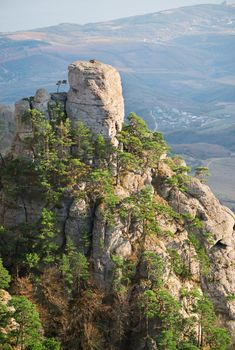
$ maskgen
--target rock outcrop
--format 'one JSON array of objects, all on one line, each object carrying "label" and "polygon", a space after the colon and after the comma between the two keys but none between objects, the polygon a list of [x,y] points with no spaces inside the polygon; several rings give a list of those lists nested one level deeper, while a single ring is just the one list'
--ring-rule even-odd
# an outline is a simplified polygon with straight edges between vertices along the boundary
[{"label": "rock outcrop", "polygon": [[75,125],[77,120],[81,120],[96,134],[102,133],[105,138],[114,140],[116,133],[121,130],[124,119],[124,106],[120,76],[116,69],[111,66],[96,61],[84,62],[78,61],[69,65],[69,74],[68,76],[70,87],[67,98],[67,102],[66,106],[67,114]]},{"label": "rock outcrop", "polygon": [[[102,298],[97,304],[107,307],[109,313],[115,303],[127,309],[123,314],[130,312],[128,321],[124,321],[129,329],[126,339],[114,341],[109,349],[150,350],[157,349],[156,336],[156,321],[149,321],[148,338],[145,333],[146,324],[133,309],[133,301],[138,294],[153,284],[149,274],[147,263],[144,257],[144,252],[154,253],[163,263],[163,279],[167,291],[180,302],[182,315],[187,318],[195,315],[192,308],[192,293],[196,288],[201,294],[206,293],[214,303],[222,325],[226,325],[235,339],[235,279],[233,275],[235,264],[235,215],[227,208],[221,205],[208,187],[195,178],[187,176],[184,169],[182,175],[187,177],[186,191],[168,180],[177,175],[168,157],[158,157],[156,166],[137,168],[115,168],[123,170],[108,189],[114,195],[111,202],[112,218],[102,197],[107,189],[102,188],[102,180],[106,181],[104,168],[109,163],[106,158],[101,173],[103,177],[93,190],[96,194],[101,186],[101,195],[96,197],[92,191],[92,184],[89,177],[96,166],[87,162],[81,171],[88,171],[87,176],[75,185],[76,189],[73,194],[68,186],[64,192],[59,203],[50,204],[33,188],[29,195],[22,192],[11,197],[8,186],[3,184],[0,194],[0,224],[4,226],[12,240],[16,239],[16,250],[19,255],[20,227],[26,227],[34,240],[35,231],[30,232],[32,225],[38,225],[43,208],[49,206],[56,218],[57,242],[62,250],[70,240],[78,252],[85,255],[90,263],[90,271],[92,278],[92,288],[97,288]],[[51,108],[59,102],[75,127],[78,120],[82,120],[96,135],[100,133],[114,144],[117,144],[116,135],[121,129],[123,121],[123,103],[119,73],[112,67],[94,61],[90,62],[76,62],[69,66],[69,77],[70,89],[68,94],[48,94],[43,88],[37,91],[35,97],[16,102],[15,113],[17,124],[17,133],[11,154],[14,159],[26,152],[23,141],[33,132],[30,120],[26,120],[22,117],[28,109],[37,108],[49,121],[51,117]],[[135,276],[131,285],[129,275],[122,277],[125,272],[122,268],[125,261],[135,264]],[[55,290],[57,278],[63,286],[61,272],[50,266],[48,270],[52,276]],[[154,207],[145,207],[146,193],[141,198],[141,191],[147,188],[154,203]],[[118,283],[124,280],[122,287],[125,291],[117,297],[113,289],[114,279]],[[68,327],[72,327],[66,336],[70,337],[78,331],[73,319],[69,322],[67,318]],[[121,326],[120,318],[114,322],[115,315],[110,315],[111,330]],[[56,314],[54,303],[49,303],[57,317],[52,329],[56,329],[61,310]],[[155,234],[146,234],[145,226],[151,222]],[[12,264],[14,252],[5,256],[6,263]],[[42,289],[41,294],[50,294],[50,282],[46,292]],[[70,316],[69,296],[63,303],[67,305]],[[70,341],[66,339],[65,349],[71,348]],[[92,294],[90,289],[85,298],[86,303]],[[135,161],[137,156],[135,150],[130,161]],[[46,323],[49,331],[52,321],[47,319]],[[89,328],[93,331],[91,319],[87,320]],[[72,317],[79,318],[73,308]],[[53,185],[47,182],[47,188],[52,189]],[[115,266],[115,257],[121,260]],[[138,204],[142,205],[142,211],[138,211]],[[82,166],[76,158],[76,166]],[[159,268],[155,264],[154,273]],[[130,157],[130,153],[126,152],[125,156]],[[92,312],[88,306],[90,318]],[[105,319],[102,327],[108,323]],[[133,136],[134,143],[138,136]],[[81,174],[75,173],[78,179]],[[145,129],[145,139],[148,134]],[[185,270],[179,272],[179,267]],[[86,344],[81,349],[87,349]],[[79,345],[73,349],[80,349]],[[147,199],[146,206],[150,204]]]},{"label": "rock outcrop", "polygon": [[116,134],[121,130],[124,120],[124,103],[120,76],[116,69],[108,65],[95,61],[86,62],[84,61],[78,61],[69,65],[68,69],[69,71],[68,76],[70,87],[68,93],[56,93],[50,94],[44,89],[38,89],[34,97],[25,98],[15,103],[16,136],[13,145],[13,155],[22,154],[23,150],[22,142],[32,133],[32,126],[30,120],[26,120],[24,116],[27,111],[31,109],[36,109],[43,113],[47,119],[53,118],[53,107],[59,106],[62,112],[66,112],[75,127],[77,121],[82,121],[85,125],[89,127],[94,134],[102,134],[105,139],[109,140],[115,145],[117,145]]},{"label": "rock outcrop", "polygon": [[[196,217],[201,219],[203,223],[203,228],[199,229],[198,236],[202,241],[205,247],[211,262],[211,268],[210,275],[206,278],[199,279],[203,290],[208,293],[216,306],[217,310],[221,315],[222,320],[226,323],[233,333],[235,329],[235,302],[232,297],[235,296],[235,282],[233,277],[233,273],[235,266],[235,214],[228,208],[221,205],[208,186],[202,183],[197,178],[191,178],[187,186],[187,193],[181,193],[178,189],[172,190],[166,184],[166,179],[169,175],[170,171],[165,165],[163,173],[159,174],[156,189],[157,193],[161,195],[169,204],[174,209],[184,214],[188,214],[192,217]],[[190,229],[187,229],[187,236],[190,232]]]}]

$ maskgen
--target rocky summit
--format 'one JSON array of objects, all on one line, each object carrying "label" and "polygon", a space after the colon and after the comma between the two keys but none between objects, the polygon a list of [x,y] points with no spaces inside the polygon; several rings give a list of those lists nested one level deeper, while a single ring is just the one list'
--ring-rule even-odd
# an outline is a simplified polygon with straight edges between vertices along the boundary
[{"label": "rocky summit", "polygon": [[[0,305],[8,316],[0,332],[5,345],[15,349],[31,348],[33,340],[43,349],[104,350],[162,350],[233,349],[235,336],[235,279],[233,274],[235,262],[235,214],[220,204],[206,184],[203,176],[189,177],[189,169],[182,159],[167,155],[168,148],[161,133],[150,131],[144,121],[133,112],[128,117],[128,124],[122,125],[124,119],[122,90],[119,74],[113,67],[92,60],[88,62],[76,62],[69,65],[70,92],[49,94],[45,89],[39,89],[34,97],[26,98],[16,103],[15,108],[17,131],[11,150],[1,162],[0,222],[1,230],[0,252],[4,266],[0,264],[1,288],[16,296],[10,297]],[[38,321],[34,334],[26,320],[29,316],[29,308]],[[22,336],[22,321],[24,326],[26,336]],[[19,314],[28,316],[20,318]]]},{"label": "rocky summit", "polygon": [[124,105],[120,75],[115,68],[93,60],[89,62],[78,61],[70,64],[68,68],[69,72],[68,76],[70,87],[68,94],[64,93],[50,94],[44,89],[38,89],[34,97],[26,98],[19,101],[15,104],[15,115],[17,127],[17,137],[21,139],[25,137],[32,131],[30,120],[28,124],[22,121],[23,114],[28,110],[34,108],[45,114],[48,119],[50,116],[50,109],[58,103],[62,104],[67,115],[74,125],[79,120],[85,123],[93,132],[97,134],[101,133],[105,138],[111,140],[114,144],[117,143],[115,136],[121,129],[124,119]]},{"label": "rocky summit", "polygon": [[84,62],[78,61],[69,65],[69,72],[68,76],[70,87],[67,97],[66,110],[68,115],[75,124],[77,120],[81,120],[97,134],[101,133],[107,138],[113,139],[120,130],[121,130],[124,119],[124,107],[120,75],[112,66],[103,64],[92,59],[90,62]]}]

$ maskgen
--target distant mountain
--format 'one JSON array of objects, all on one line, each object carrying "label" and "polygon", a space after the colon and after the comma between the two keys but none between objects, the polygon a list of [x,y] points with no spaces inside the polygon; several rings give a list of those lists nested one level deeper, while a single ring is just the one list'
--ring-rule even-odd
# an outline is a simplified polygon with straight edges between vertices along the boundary
[{"label": "distant mountain", "polygon": [[57,26],[35,29],[31,31],[8,33],[0,33],[0,103],[11,103],[24,96],[33,95],[37,87],[44,87],[52,91],[56,90],[55,82],[60,79],[66,79],[68,62],[75,60],[88,60],[93,58],[113,65],[121,72],[127,113],[134,110],[144,118],[152,129],[162,129],[171,144],[177,144],[177,152],[188,143],[206,143],[218,145],[226,148],[226,152],[234,153],[235,147],[234,129],[235,118],[235,6],[224,3],[220,5],[200,5],[185,7],[117,20],[83,25],[64,23]]}]

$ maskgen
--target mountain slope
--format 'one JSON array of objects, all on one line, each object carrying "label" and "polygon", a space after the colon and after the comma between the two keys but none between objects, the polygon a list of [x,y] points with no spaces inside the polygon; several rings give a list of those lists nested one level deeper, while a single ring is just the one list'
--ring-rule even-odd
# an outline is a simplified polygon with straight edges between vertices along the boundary
[{"label": "mountain slope", "polygon": [[235,281],[234,277],[235,215],[227,208],[221,205],[207,186],[198,179],[188,176],[188,168],[183,160],[167,155],[168,148],[161,133],[150,131],[144,121],[134,113],[129,114],[128,125],[121,127],[124,116],[120,77],[114,68],[96,61],[88,62],[78,61],[69,65],[70,92],[51,94],[40,88],[34,97],[21,99],[16,105],[17,131],[9,154],[0,161],[0,229],[1,233],[0,252],[4,266],[0,258],[0,288],[7,289],[10,281],[8,269],[12,277],[11,292],[17,295],[18,303],[10,303],[10,296],[5,291],[0,293],[1,322],[0,335],[4,348],[17,347],[19,340],[22,348],[64,350],[92,350],[96,349],[117,350],[184,350],[215,349],[228,350],[231,342],[235,342]]}]

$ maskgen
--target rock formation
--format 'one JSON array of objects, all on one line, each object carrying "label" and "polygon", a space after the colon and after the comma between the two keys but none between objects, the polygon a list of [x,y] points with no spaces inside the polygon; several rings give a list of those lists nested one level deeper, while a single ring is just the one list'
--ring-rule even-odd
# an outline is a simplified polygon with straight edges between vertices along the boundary
[{"label": "rock formation", "polygon": [[68,66],[69,73],[68,75],[70,88],[68,93],[56,93],[50,94],[44,89],[38,89],[34,97],[25,98],[15,103],[16,137],[13,147],[15,154],[23,152],[21,142],[30,135],[32,128],[30,121],[26,122],[23,115],[30,109],[36,109],[43,113],[50,120],[51,109],[57,104],[60,104],[60,109],[66,111],[67,115],[71,120],[75,127],[78,120],[84,122],[91,130],[95,134],[102,134],[106,140],[110,140],[115,145],[117,145],[116,134],[121,130],[124,119],[124,105],[120,75],[117,70],[110,66],[96,61],[87,62],[77,61]]},{"label": "rock formation", "polygon": [[[88,161],[78,174],[73,168],[70,176],[78,178],[74,193],[69,187],[64,191],[59,203],[50,204],[43,196],[46,189],[53,190],[49,185],[40,194],[34,186],[36,174],[30,179],[31,173],[27,174],[28,178],[23,178],[23,185],[31,186],[29,193],[25,190],[12,196],[4,170],[2,177],[2,189],[0,193],[0,224],[4,226],[10,239],[19,238],[19,227],[30,227],[38,224],[44,207],[52,208],[56,218],[57,242],[63,250],[68,242],[73,242],[77,251],[87,257],[90,263],[92,282],[87,294],[75,295],[75,299],[65,294],[61,271],[56,271],[56,266],[41,271],[41,284],[36,284],[35,291],[40,290],[38,304],[45,322],[46,331],[50,333],[51,329],[61,339],[65,349],[91,349],[84,340],[77,344],[76,338],[83,339],[82,328],[91,329],[90,337],[95,336],[99,339],[100,330],[94,326],[98,319],[103,328],[108,327],[104,309],[108,316],[110,327],[106,335],[111,345],[99,345],[106,349],[129,350],[157,349],[156,339],[159,319],[149,321],[148,338],[145,332],[146,324],[135,310],[139,304],[134,302],[138,295],[153,284],[144,255],[144,251],[154,253],[163,263],[163,280],[167,290],[181,304],[181,313],[186,319],[195,315],[192,308],[193,300],[186,296],[196,289],[202,294],[207,293],[214,304],[221,324],[226,326],[235,338],[235,279],[233,275],[235,260],[235,215],[227,208],[222,206],[208,187],[195,178],[186,176],[185,163],[177,164],[167,157],[158,157],[155,165],[145,165],[134,169],[118,167],[119,171],[111,187],[105,188],[108,163],[107,158],[101,170],[101,180],[96,180],[98,175]],[[11,154],[13,161],[27,151],[23,140],[33,132],[30,121],[26,122],[21,118],[28,109],[37,108],[50,120],[50,107],[59,101],[74,125],[79,119],[89,126],[94,133],[102,135],[117,145],[116,135],[123,123],[123,102],[119,75],[112,67],[96,62],[76,62],[69,66],[69,76],[70,90],[67,94],[48,94],[45,90],[39,89],[34,98],[26,99],[16,103],[15,114],[17,121],[17,133]],[[148,159],[147,149],[153,135],[144,129],[145,147],[134,149],[134,154],[142,152],[138,160],[144,164]],[[170,181],[182,166],[182,178],[186,177],[185,189]],[[129,264],[135,264],[134,277],[125,276],[123,261]],[[154,207],[141,204],[141,200],[147,200],[141,194],[147,188]],[[84,319],[78,319],[83,310],[81,303],[75,308],[83,297],[88,310]],[[96,303],[89,307],[89,301],[94,288],[98,289]],[[145,234],[145,225],[150,221],[154,228],[156,234]],[[4,256],[6,264],[14,264],[14,251]],[[60,174],[52,171],[48,173],[56,181]],[[24,253],[24,239],[15,250],[19,255],[20,245]],[[113,201],[106,203],[103,197],[111,195]],[[123,289],[115,289],[114,283],[119,283]],[[137,134],[135,130],[131,141],[135,142]],[[91,314],[100,306],[100,314]],[[20,179],[9,179],[14,182],[19,185]],[[117,305],[116,315],[110,310]],[[63,305],[64,311],[57,305],[60,301]],[[85,178],[81,176],[82,171],[87,171]],[[118,328],[120,337],[115,339]],[[180,266],[184,270],[180,272],[176,269]],[[123,327],[122,322],[127,326],[127,332]],[[114,257],[121,259],[117,264]],[[141,211],[134,212],[142,205]],[[159,269],[155,265],[154,274]],[[92,315],[94,323],[88,318]],[[77,167],[82,165],[76,161]],[[123,315],[118,314],[124,309]],[[124,153],[130,156],[130,151]]]},{"label": "rock formation", "polygon": [[66,106],[67,114],[75,125],[77,120],[82,120],[96,134],[102,133],[106,139],[114,139],[117,132],[121,130],[124,119],[124,106],[122,92],[121,82],[119,73],[112,67],[93,60],[94,61],[86,62],[77,61],[69,65],[69,74],[68,76],[70,87],[67,98],[67,102]]}]

